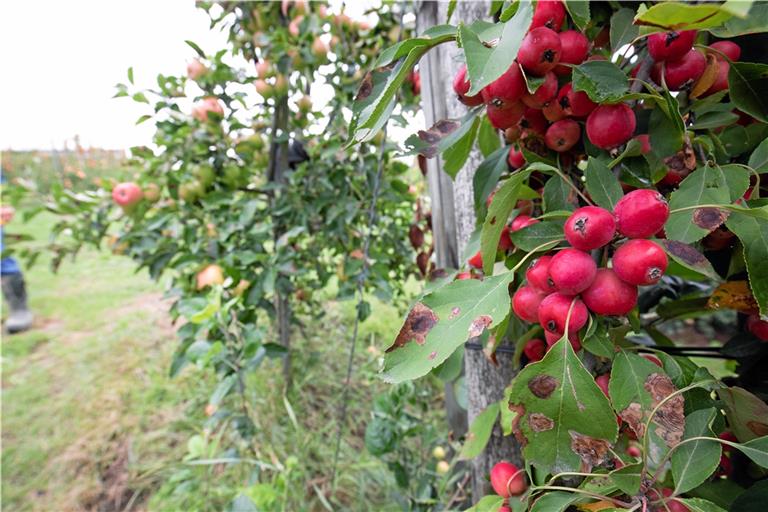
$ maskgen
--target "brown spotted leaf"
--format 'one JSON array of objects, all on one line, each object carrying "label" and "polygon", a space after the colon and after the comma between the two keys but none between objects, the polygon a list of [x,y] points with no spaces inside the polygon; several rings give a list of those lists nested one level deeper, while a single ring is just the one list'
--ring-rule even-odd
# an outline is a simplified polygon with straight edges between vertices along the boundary
[{"label": "brown spotted leaf", "polygon": [[725,412],[734,434],[741,443],[768,435],[768,405],[759,398],[744,389],[737,387],[717,389],[718,397],[723,401]]},{"label": "brown spotted leaf", "polygon": [[[609,392],[614,409],[640,439],[646,434],[645,426],[655,407],[678,389],[659,366],[636,354],[622,350],[615,355],[609,386]],[[651,462],[658,463],[668,451],[679,443],[682,438],[685,424],[684,411],[684,399],[682,395],[676,395],[661,406],[653,417],[648,434],[650,436],[649,455]]]},{"label": "brown spotted leaf", "polygon": [[666,239],[690,243],[700,240],[719,225],[726,219],[720,220],[720,209],[710,208],[694,208],[701,205],[730,205],[731,201],[727,180],[721,168],[717,166],[706,165],[695,170],[684,179],[677,190],[671,194],[669,204],[671,213],[665,225]]},{"label": "brown spotted leaf", "polygon": [[609,403],[575,353],[567,340],[559,340],[540,362],[527,365],[513,381],[509,394],[509,408],[518,413],[513,424],[513,432],[524,447],[524,458],[539,468],[551,473],[567,471],[589,471],[609,457],[610,449],[617,436],[617,424]]},{"label": "brown spotted leaf", "polygon": [[661,239],[657,242],[664,248],[667,253],[674,261],[687,268],[712,279],[720,282],[721,278],[716,272],[707,258],[693,246],[680,242],[672,240]]},{"label": "brown spotted leaf", "polygon": [[482,280],[471,279],[455,281],[436,290],[422,298],[410,311],[400,332],[385,356],[383,379],[394,383],[415,379],[424,375],[447,359],[458,347],[472,337],[477,336],[501,322],[510,311],[510,299],[507,288],[514,278],[512,271]]},{"label": "brown spotted leaf", "polygon": [[729,309],[738,311],[747,314],[756,314],[758,311],[758,305],[750,289],[747,281],[729,281],[720,285],[714,290],[707,303],[707,307],[711,309]]}]

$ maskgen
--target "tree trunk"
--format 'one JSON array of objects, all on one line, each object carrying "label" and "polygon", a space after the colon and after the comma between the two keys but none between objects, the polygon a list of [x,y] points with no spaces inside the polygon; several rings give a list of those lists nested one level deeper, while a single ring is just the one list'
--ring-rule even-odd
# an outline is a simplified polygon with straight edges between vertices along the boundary
[{"label": "tree trunk", "polygon": [[[285,184],[285,174],[288,169],[288,141],[280,139],[287,133],[289,108],[287,96],[283,96],[277,100],[275,107],[272,127],[268,176],[270,181],[280,184]],[[290,344],[291,306],[289,296],[286,291],[282,289],[278,280],[275,296],[276,325],[280,344],[287,349],[283,364],[283,373],[285,389],[291,389],[291,361]],[[273,237],[276,242],[283,234],[285,227],[276,222],[274,229]]]},{"label": "tree trunk", "polygon": [[[476,226],[472,181],[475,170],[483,160],[482,154],[475,149],[471,153],[465,165],[453,181],[443,171],[443,164],[440,157],[428,160],[428,181],[433,208],[433,230],[438,267],[455,267],[462,259],[461,254]],[[457,100],[452,88],[453,78],[462,61],[460,49],[454,44],[443,44],[430,51],[420,63],[422,86],[422,102],[427,128],[442,119],[450,118],[457,119],[464,116],[467,108]],[[498,366],[492,364],[480,350],[466,350],[464,363],[468,402],[467,419],[469,424],[485,409],[503,398],[505,388],[515,374],[511,362],[511,354],[497,353]],[[521,460],[520,449],[512,436],[503,436],[500,426],[497,422],[485,451],[472,461],[473,502],[491,492],[488,475],[492,466],[501,459],[519,464]],[[417,24],[420,33],[430,26],[447,22],[448,2],[423,1],[418,11]],[[453,24],[487,18],[490,7],[489,1],[458,2],[451,20]]]}]

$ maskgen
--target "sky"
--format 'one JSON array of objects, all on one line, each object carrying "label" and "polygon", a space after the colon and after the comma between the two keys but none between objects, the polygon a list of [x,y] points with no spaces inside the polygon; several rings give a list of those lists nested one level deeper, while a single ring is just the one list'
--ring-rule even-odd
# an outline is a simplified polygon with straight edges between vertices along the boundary
[{"label": "sky", "polygon": [[0,122],[0,149],[43,149],[60,148],[78,134],[82,145],[115,149],[150,143],[153,130],[151,122],[136,126],[135,120],[147,111],[148,106],[138,104],[127,98],[112,99],[116,82],[127,82],[126,68],[133,66],[137,86],[152,87],[158,73],[183,74],[194,52],[184,41],[193,40],[205,50],[222,48],[226,40],[225,34],[209,31],[207,14],[194,7],[194,0],[34,0],[17,0],[0,2],[0,94],[4,101]]}]

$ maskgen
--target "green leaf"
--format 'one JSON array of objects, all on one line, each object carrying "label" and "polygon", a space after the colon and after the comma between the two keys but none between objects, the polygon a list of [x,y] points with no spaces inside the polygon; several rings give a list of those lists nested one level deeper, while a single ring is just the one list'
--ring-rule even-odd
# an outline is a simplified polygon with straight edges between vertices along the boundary
[{"label": "green leaf", "polygon": [[616,204],[624,195],[618,180],[608,168],[602,160],[590,157],[584,174],[586,181],[585,186],[593,201],[598,205],[610,211],[612,211]]},{"label": "green leaf", "polygon": [[190,40],[185,40],[185,43],[193,49],[198,55],[200,57],[204,59],[205,58],[205,54],[202,50],[197,44]]},{"label": "green leaf", "polygon": [[471,85],[468,95],[478,94],[482,89],[500,77],[513,63],[509,57],[517,54],[523,39],[532,20],[533,12],[532,3],[522,1],[514,16],[503,25],[500,39],[494,48],[487,48],[476,33],[463,24],[459,26],[459,42],[464,51],[468,77]]},{"label": "green leaf", "polygon": [[563,221],[550,221],[548,222],[540,222],[511,233],[511,239],[516,247],[526,252],[530,252],[536,250],[544,250],[541,246],[548,243],[556,244],[564,239],[563,230]]},{"label": "green leaf", "polygon": [[621,349],[614,358],[609,385],[609,393],[614,409],[636,434],[639,439],[650,434],[649,456],[653,462],[658,463],[669,448],[676,445],[682,437],[684,425],[684,401],[682,396],[678,395],[667,401],[652,419],[649,431],[645,433],[645,425],[655,407],[665,398],[677,390],[669,377],[655,364],[636,354]]},{"label": "green leaf", "polygon": [[549,491],[535,499],[529,510],[531,512],[564,512],[567,508],[581,497],[580,495],[574,492],[554,491]]},{"label": "green leaf", "polygon": [[133,67],[129,67],[127,71],[127,73],[128,81],[132,84],[134,84],[134,76]]},{"label": "green leaf", "polygon": [[581,0],[565,0],[565,5],[574,23],[580,30],[584,30],[589,23],[591,18],[590,11],[589,2],[585,2]]},{"label": "green leaf", "polygon": [[449,23],[452,16],[455,10],[457,4],[457,0],[450,0],[448,6],[446,17],[446,23]]},{"label": "green leaf", "polygon": [[768,173],[768,139],[764,139],[758,146],[751,155],[748,162],[748,166],[755,170],[758,173]]},{"label": "green leaf", "polygon": [[497,150],[486,158],[478,167],[473,177],[474,206],[476,211],[480,211],[485,205],[486,199],[495,188],[501,175],[508,169],[507,160],[509,149],[505,146]]},{"label": "green leaf", "polygon": [[493,427],[499,415],[499,403],[493,403],[480,413],[474,420],[469,428],[469,432],[464,445],[459,456],[459,460],[469,460],[479,455],[484,449],[491,435]]},{"label": "green leaf", "polygon": [[575,192],[565,181],[560,175],[554,175],[545,184],[543,192],[543,208],[545,212],[558,211],[564,210],[571,211],[575,210],[578,204]]},{"label": "green leaf", "polygon": [[467,512],[495,512],[501,507],[504,500],[501,496],[495,495],[488,495],[481,498],[475,505],[470,508],[465,511]]},{"label": "green leaf", "polygon": [[501,147],[501,141],[497,131],[491,124],[487,116],[482,116],[478,137],[478,145],[482,154],[486,158]]},{"label": "green leaf", "polygon": [[680,2],[663,2],[654,5],[647,10],[639,9],[634,23],[643,26],[643,34],[657,31],[703,29],[720,26],[725,21],[732,17],[731,13],[721,9],[718,3],[710,3],[693,5]]},{"label": "green leaf", "polygon": [[702,275],[719,282],[723,279],[716,272],[707,258],[695,248],[689,245],[678,241],[666,239],[661,239],[656,241],[663,247],[670,258],[679,264]]},{"label": "green leaf", "polygon": [[627,8],[621,8],[612,15],[610,22],[610,41],[611,47],[614,52],[618,51],[623,46],[631,42],[638,37],[639,31],[638,26],[634,25],[634,10]]},{"label": "green leaf", "polygon": [[649,122],[649,133],[651,146],[654,153],[661,158],[669,156],[677,152],[682,146],[683,142],[684,128],[677,101],[669,95],[669,91],[665,91],[667,99],[665,104],[658,103],[659,107],[652,110]]},{"label": "green leaf", "polygon": [[[676,498],[677,501],[687,506],[690,512],[727,512],[726,510],[707,500],[700,498]],[[733,509],[737,511],[742,509]]]},{"label": "green leaf", "polygon": [[459,346],[469,339],[480,335],[486,329],[490,329],[503,320],[509,312],[510,304],[508,286],[514,279],[514,272],[509,272],[496,276],[488,277],[481,281],[473,279],[455,281],[425,296],[411,309],[396,339],[385,355],[383,378],[388,382],[397,383],[418,378],[424,375],[447,359]]},{"label": "green leaf", "polygon": [[745,18],[740,18],[734,17],[726,21],[721,26],[708,29],[712,34],[720,38],[729,38],[747,34],[768,32],[768,4],[761,2],[754,2],[748,14]]},{"label": "green leaf", "polygon": [[212,405],[218,405],[227,395],[231,390],[237,381],[237,374],[230,374],[221,380],[209,399],[209,403]]},{"label": "green leaf", "polygon": [[[745,491],[744,491],[733,501],[731,510],[742,512],[764,512],[765,505],[768,501],[768,480],[764,479],[755,483]],[[721,508],[714,512],[721,512]],[[708,510],[703,512],[710,512]]]},{"label": "green leaf", "polygon": [[[725,178],[720,168],[707,165],[694,171],[682,181],[677,191],[672,193],[669,201],[670,211],[691,206],[710,204],[730,204],[730,196]],[[717,226],[711,227],[705,224],[706,228],[696,223],[698,210],[691,209],[682,211],[671,213],[665,227],[667,239],[690,243],[701,239]]]},{"label": "green leaf", "polygon": [[474,117],[470,122],[466,122],[457,130],[441,141],[438,147],[446,147],[443,153],[444,166],[443,169],[453,179],[464,165],[471,151],[475,141],[480,123],[480,117]]},{"label": "green leaf", "polygon": [[728,188],[731,202],[734,202],[743,197],[744,194],[749,186],[751,172],[742,165],[728,164],[720,167],[726,182]]},{"label": "green leaf", "polygon": [[481,236],[481,251],[483,262],[483,269],[486,275],[492,275],[496,252],[502,231],[516,203],[518,194],[521,186],[530,173],[529,168],[518,171],[505,181],[495,193],[482,227]]},{"label": "green leaf", "polygon": [[[719,464],[721,455],[721,448],[719,442],[707,440],[697,440],[683,443],[676,449],[671,458],[671,468],[675,484],[674,493],[679,494],[685,493],[698,486],[706,480],[716,469]],[[684,440],[696,437],[715,437],[712,426],[718,411],[714,408],[695,410],[686,417]]]},{"label": "green leaf", "polygon": [[627,76],[619,69],[617,65],[608,61],[595,61],[585,62],[573,68],[572,75],[573,90],[584,91],[594,101],[598,103],[615,102],[619,101],[629,90],[629,84]]},{"label": "green leaf", "polygon": [[733,62],[730,67],[728,75],[729,91],[730,98],[737,108],[764,123],[768,123],[768,98],[765,93],[768,88],[768,65],[762,64],[739,62]]},{"label": "green leaf", "polygon": [[521,436],[528,440],[523,450],[524,458],[544,472],[555,473],[567,471],[588,471],[610,456],[610,449],[618,434],[617,424],[609,402],[574,352],[570,342],[564,337],[552,347],[541,361],[526,366],[513,381],[509,398],[510,408],[519,412],[518,420],[513,428],[517,437]]},{"label": "green leaf", "polygon": [[742,444],[727,442],[726,444],[739,450],[756,464],[764,468],[768,468],[768,435],[751,440]]},{"label": "green leaf", "polygon": [[606,325],[601,321],[593,318],[589,328],[581,343],[584,349],[600,357],[612,359],[615,352],[613,343]]},{"label": "green leaf", "polygon": [[765,277],[768,273],[768,220],[758,218],[733,210],[726,222],[726,226],[742,241],[744,261],[745,259],[751,289],[760,309],[761,314],[768,315],[768,281]]},{"label": "green leaf", "polygon": [[643,473],[643,464],[639,462],[632,464],[628,464],[608,474],[612,482],[623,492],[632,496],[638,494]]},{"label": "green leaf", "polygon": [[722,400],[728,421],[734,434],[740,442],[745,442],[755,439],[768,432],[768,405],[759,398],[743,388],[737,387],[717,389],[717,396]]},{"label": "green leaf", "polygon": [[712,129],[730,125],[738,121],[739,117],[738,115],[731,112],[720,112],[714,111],[705,113],[695,119],[695,121],[690,128],[696,130]]}]

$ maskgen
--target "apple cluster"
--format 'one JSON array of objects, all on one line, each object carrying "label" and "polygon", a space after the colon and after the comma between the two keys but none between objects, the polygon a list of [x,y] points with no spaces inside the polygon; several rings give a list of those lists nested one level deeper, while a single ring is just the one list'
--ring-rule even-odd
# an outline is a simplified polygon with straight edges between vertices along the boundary
[{"label": "apple cluster", "polygon": [[[655,190],[640,189],[631,192],[618,201],[613,212],[596,206],[585,206],[574,211],[564,224],[564,235],[571,247],[538,257],[526,271],[526,284],[519,287],[511,300],[514,314],[523,321],[540,324],[544,331],[547,346],[551,346],[567,333],[575,351],[580,349],[578,331],[586,325],[590,313],[606,316],[624,316],[636,306],[639,286],[653,285],[660,280],[667,267],[667,256],[662,246],[648,239],[661,231],[669,215],[669,207],[664,197]],[[610,267],[599,268],[591,252],[601,249],[610,244],[614,250]],[[543,341],[534,339],[528,342],[526,353],[530,360],[540,360],[546,349]],[[613,242],[618,238],[624,241],[614,248]]]},{"label": "apple cluster", "polygon": [[[505,73],[474,96],[467,96],[470,86],[464,65],[454,78],[453,87],[460,101],[469,106],[485,104],[488,118],[494,127],[505,131],[506,138],[512,142],[534,133],[550,149],[560,153],[568,151],[578,143],[582,134],[581,122],[585,121],[588,139],[597,147],[611,149],[627,142],[633,134],[636,126],[635,114],[629,106],[623,103],[597,105],[584,91],[575,91],[569,79],[572,65],[578,65],[589,58],[590,42],[584,34],[575,30],[560,31],[566,16],[565,9],[561,1],[539,1],[536,7],[530,28],[520,46],[516,59]],[[510,164],[519,168],[524,162],[522,153],[510,153]],[[538,79],[541,83],[534,93],[528,90],[526,77]]]}]

